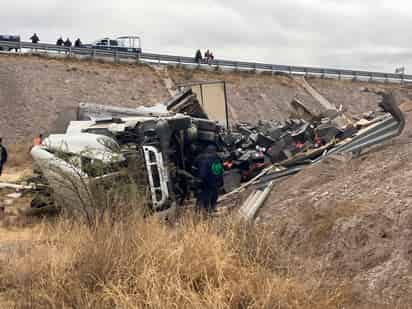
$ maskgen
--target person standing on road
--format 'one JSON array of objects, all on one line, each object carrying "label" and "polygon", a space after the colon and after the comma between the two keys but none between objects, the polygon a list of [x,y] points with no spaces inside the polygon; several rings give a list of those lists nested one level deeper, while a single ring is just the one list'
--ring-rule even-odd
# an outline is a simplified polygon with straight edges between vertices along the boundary
[{"label": "person standing on road", "polygon": [[216,146],[212,145],[208,145],[206,148],[204,153],[202,153],[196,157],[194,166],[196,169],[195,173],[201,182],[200,185],[200,190],[197,197],[197,205],[198,209],[211,213],[216,210],[219,188],[223,187],[223,166],[222,161],[217,154]]},{"label": "person standing on road", "polygon": [[[60,47],[62,47],[64,43],[64,41],[62,37],[58,37],[60,38],[56,41],[56,45]],[[59,55],[61,51],[59,49],[58,53],[59,51]]]},{"label": "person standing on road", "polygon": [[6,149],[4,145],[2,143],[2,138],[0,138],[0,176],[1,176],[4,164],[6,163],[8,158],[8,154]]},{"label": "person standing on road", "polygon": [[202,54],[200,50],[198,49],[196,52],[195,57],[195,61],[199,64],[201,63],[202,59]]},{"label": "person standing on road", "polygon": [[30,38],[31,42],[35,44],[37,44],[39,42],[39,38],[37,34],[35,32]]},{"label": "person standing on road", "polygon": [[70,53],[70,47],[72,46],[72,43],[68,37],[64,43],[64,46],[69,48],[69,50],[66,50],[65,52],[66,54]]},{"label": "person standing on road", "polygon": [[67,47],[71,47],[72,45],[72,43],[68,37],[64,43],[64,46]]},{"label": "person standing on road", "polygon": [[80,39],[81,38],[77,38],[75,41],[74,46],[77,48],[81,48],[82,47],[82,43]]},{"label": "person standing on road", "polygon": [[63,46],[64,42],[64,41],[61,36],[57,41],[56,44],[58,46]]},{"label": "person standing on road", "polygon": [[[30,38],[30,39],[33,44],[37,44],[39,42],[39,38],[37,34],[35,32]],[[37,50],[35,47],[34,49],[35,53]]]}]

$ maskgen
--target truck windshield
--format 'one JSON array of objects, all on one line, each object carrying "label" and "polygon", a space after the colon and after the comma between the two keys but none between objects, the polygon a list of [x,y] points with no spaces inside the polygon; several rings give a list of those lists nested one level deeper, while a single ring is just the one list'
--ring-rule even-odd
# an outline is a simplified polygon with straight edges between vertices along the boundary
[{"label": "truck windshield", "polygon": [[125,165],[125,162],[120,162],[112,163],[108,164],[96,159],[92,159],[85,157],[81,157],[81,161],[82,171],[86,173],[88,176],[93,177],[103,176],[104,175],[120,171]]}]

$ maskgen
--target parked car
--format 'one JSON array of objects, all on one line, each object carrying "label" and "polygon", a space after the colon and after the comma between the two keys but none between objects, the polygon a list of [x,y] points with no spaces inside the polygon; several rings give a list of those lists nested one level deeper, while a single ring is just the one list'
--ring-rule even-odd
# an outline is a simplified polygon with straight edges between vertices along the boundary
[{"label": "parked car", "polygon": [[[0,35],[0,41],[16,42],[20,42],[20,36],[18,35]],[[1,47],[0,45],[0,50],[5,50],[10,51],[14,49],[17,51],[19,49],[15,47]]]}]

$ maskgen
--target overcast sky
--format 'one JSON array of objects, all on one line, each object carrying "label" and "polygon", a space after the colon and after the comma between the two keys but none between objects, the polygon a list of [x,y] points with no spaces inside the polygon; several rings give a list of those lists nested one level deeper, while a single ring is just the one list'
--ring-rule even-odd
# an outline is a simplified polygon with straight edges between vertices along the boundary
[{"label": "overcast sky", "polygon": [[42,42],[55,42],[59,35],[73,39],[79,36],[83,42],[89,42],[105,36],[138,35],[142,38],[143,51],[193,56],[196,48],[204,49],[209,48],[213,51],[216,58],[246,60],[280,64],[323,66],[375,70],[392,72],[396,66],[405,66],[408,73],[412,73],[412,1],[402,0],[227,0],[218,1],[214,0],[66,0],[2,0],[0,15],[0,33],[20,34],[23,40],[27,40],[35,30],[38,34]]}]

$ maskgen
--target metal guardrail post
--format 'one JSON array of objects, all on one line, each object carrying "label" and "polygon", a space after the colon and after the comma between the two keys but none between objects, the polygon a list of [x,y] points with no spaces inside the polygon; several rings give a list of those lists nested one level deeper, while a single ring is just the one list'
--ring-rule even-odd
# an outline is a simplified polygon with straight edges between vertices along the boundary
[{"label": "metal guardrail post", "polygon": [[341,73],[342,75],[341,71],[338,71],[338,80],[341,80]]},{"label": "metal guardrail post", "polygon": [[140,54],[138,51],[136,54],[136,60],[135,58],[136,62],[136,63],[140,63]]},{"label": "metal guardrail post", "polygon": [[119,62],[119,57],[118,52],[116,49],[114,52],[114,62],[117,63]]},{"label": "metal guardrail post", "polygon": [[352,72],[353,76],[352,81],[357,81],[358,80],[357,77],[357,73],[356,72]]},{"label": "metal guardrail post", "polygon": [[323,68],[321,71],[321,78],[324,79],[325,79],[325,71]]}]

